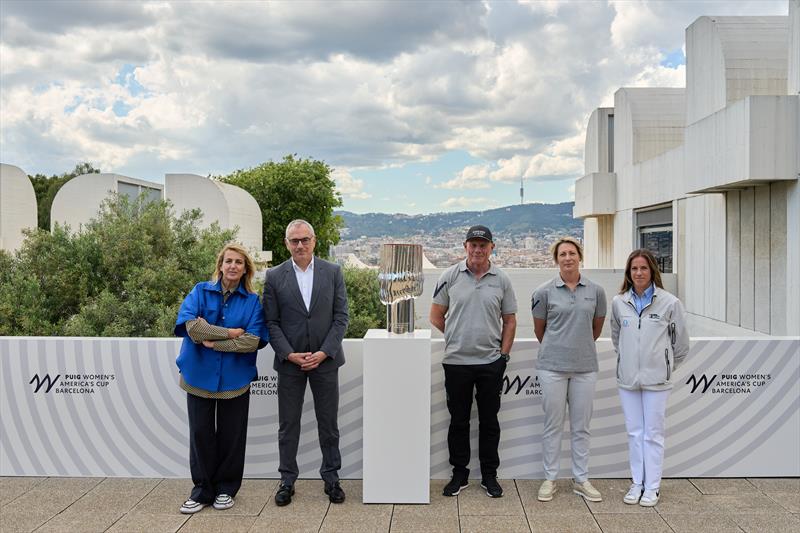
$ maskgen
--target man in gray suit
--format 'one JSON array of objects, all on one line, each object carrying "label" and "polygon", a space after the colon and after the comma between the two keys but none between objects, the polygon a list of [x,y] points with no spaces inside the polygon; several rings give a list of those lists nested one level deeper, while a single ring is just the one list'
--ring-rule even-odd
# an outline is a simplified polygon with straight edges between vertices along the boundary
[{"label": "man in gray suit", "polygon": [[324,482],[324,490],[332,503],[342,503],[346,497],[339,483],[338,471],[341,467],[338,422],[338,369],[345,361],[342,342],[348,323],[348,308],[346,291],[341,268],[337,265],[315,257],[313,253],[316,244],[314,229],[307,221],[297,219],[287,225],[284,242],[293,257],[268,271],[264,288],[263,305],[271,343],[275,353],[273,368],[278,372],[279,433],[278,437],[281,484],[275,496],[276,505],[283,506],[290,503],[299,471],[296,458],[300,434],[301,416],[307,380],[312,390],[322,458],[320,474]]}]

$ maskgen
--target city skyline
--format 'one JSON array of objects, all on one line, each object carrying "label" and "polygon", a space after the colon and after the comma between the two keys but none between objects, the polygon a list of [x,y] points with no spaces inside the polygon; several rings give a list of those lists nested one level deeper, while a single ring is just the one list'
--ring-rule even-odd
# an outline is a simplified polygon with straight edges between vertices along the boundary
[{"label": "city skyline", "polygon": [[586,120],[594,107],[612,104],[614,91],[621,86],[684,86],[685,78],[684,28],[701,15],[786,15],[785,0],[729,2],[435,2],[410,4],[401,2],[340,3],[232,2],[203,4],[171,2],[3,2],[0,17],[0,150],[3,162],[48,175],[69,171],[78,161],[88,161],[105,171],[162,183],[165,173],[225,174],[294,153],[330,164],[346,211],[414,214],[487,209],[519,203],[520,178],[525,179],[525,202],[557,203],[574,199],[574,179],[582,175]]}]

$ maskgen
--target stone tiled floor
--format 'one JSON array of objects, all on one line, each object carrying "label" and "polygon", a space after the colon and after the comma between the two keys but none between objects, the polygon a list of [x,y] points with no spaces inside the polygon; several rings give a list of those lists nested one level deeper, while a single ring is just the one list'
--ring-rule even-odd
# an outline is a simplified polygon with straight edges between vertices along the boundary
[{"label": "stone tiled floor", "polygon": [[276,480],[245,480],[234,507],[223,512],[209,508],[189,517],[177,512],[189,489],[189,480],[153,479],[0,477],[0,532],[31,532],[202,532],[396,532],[477,533],[490,532],[712,532],[800,533],[800,478],[676,479],[663,480],[660,504],[654,508],[625,505],[621,500],[628,487],[628,480],[602,479],[592,481],[605,497],[602,503],[587,503],[570,491],[568,481],[559,481],[559,490],[552,502],[540,503],[535,498],[539,480],[502,480],[506,493],[502,499],[488,499],[475,480],[459,497],[447,498],[440,495],[445,480],[431,480],[431,505],[362,505],[361,481],[343,480],[348,499],[341,505],[329,504],[320,480],[299,480],[292,505],[278,509],[271,500],[277,487]]}]

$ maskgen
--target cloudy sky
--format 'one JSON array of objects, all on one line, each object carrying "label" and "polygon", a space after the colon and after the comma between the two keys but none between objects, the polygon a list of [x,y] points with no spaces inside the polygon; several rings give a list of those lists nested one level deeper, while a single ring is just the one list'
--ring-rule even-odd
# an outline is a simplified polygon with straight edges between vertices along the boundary
[{"label": "cloudy sky", "polygon": [[584,125],[593,108],[613,104],[613,93],[619,86],[684,86],[684,28],[701,15],[786,15],[787,1],[520,1],[194,2],[7,1],[0,2],[0,159],[31,173],[59,174],[86,160],[105,171],[163,183],[164,173],[225,174],[290,154],[324,160],[335,169],[334,175],[347,210],[416,213],[490,208],[519,202],[519,181],[525,178],[525,201],[554,202],[571,200],[573,180],[583,174]]}]

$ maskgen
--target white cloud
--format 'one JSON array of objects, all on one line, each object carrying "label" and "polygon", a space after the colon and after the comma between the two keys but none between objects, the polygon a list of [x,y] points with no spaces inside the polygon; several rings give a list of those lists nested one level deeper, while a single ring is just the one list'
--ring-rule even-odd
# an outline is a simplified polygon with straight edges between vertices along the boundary
[{"label": "white cloud", "polygon": [[[701,14],[786,14],[785,1],[697,2],[478,2],[370,2],[244,2],[232,3],[158,2],[28,2],[4,0],[0,24],[0,138],[4,162],[20,165],[30,172],[60,173],[87,159],[103,169],[151,179],[175,170],[217,175],[292,153],[320,159],[337,168],[386,168],[435,159],[450,151],[463,151],[486,163],[465,169],[439,187],[473,189],[525,179],[562,179],[582,174],[583,135],[587,117],[621,86],[682,86],[686,69],[661,67],[664,52],[682,47],[685,27]],[[336,183],[347,198],[367,198],[366,183],[346,173]]]},{"label": "white cloud", "polygon": [[457,208],[461,209],[465,208],[476,207],[481,210],[482,210],[497,206],[494,200],[484,197],[471,198],[462,196],[459,197],[452,197],[441,203],[441,207],[447,210]]},{"label": "white cloud", "polygon": [[349,198],[362,200],[371,198],[372,195],[364,191],[364,180],[354,178],[347,169],[336,169],[331,173],[336,185],[337,190],[341,193],[344,198]]},{"label": "white cloud", "polygon": [[468,189],[486,189],[490,188],[488,181],[490,170],[489,165],[468,165],[460,171],[455,178],[439,184],[434,185],[435,188],[444,189],[453,189],[457,190]]}]

